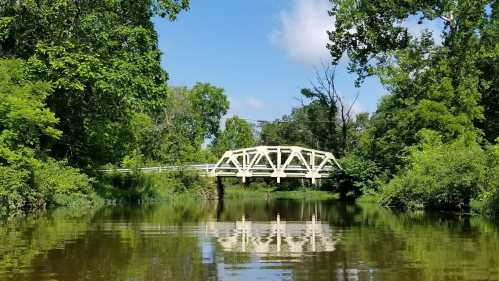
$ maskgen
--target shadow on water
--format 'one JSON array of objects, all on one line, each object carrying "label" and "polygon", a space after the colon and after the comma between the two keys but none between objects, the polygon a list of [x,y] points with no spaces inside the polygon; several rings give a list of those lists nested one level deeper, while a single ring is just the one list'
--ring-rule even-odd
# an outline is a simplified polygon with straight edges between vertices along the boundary
[{"label": "shadow on water", "polygon": [[457,216],[417,212],[398,212],[367,204],[346,204],[334,201],[266,200],[238,200],[225,200],[222,206],[215,201],[182,201],[150,205],[112,206],[80,213],[67,209],[59,209],[47,214],[8,220],[0,223],[0,280],[254,280],[260,278],[267,280],[499,280],[499,235],[497,224],[479,217]]}]

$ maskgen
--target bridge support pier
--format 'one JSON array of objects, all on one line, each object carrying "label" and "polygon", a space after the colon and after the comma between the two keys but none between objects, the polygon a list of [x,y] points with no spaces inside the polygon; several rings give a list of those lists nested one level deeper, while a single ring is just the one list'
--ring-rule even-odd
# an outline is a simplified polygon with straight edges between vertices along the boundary
[{"label": "bridge support pier", "polygon": [[224,199],[224,186],[223,184],[222,177],[216,177],[217,191],[217,196],[219,201],[223,201]]}]

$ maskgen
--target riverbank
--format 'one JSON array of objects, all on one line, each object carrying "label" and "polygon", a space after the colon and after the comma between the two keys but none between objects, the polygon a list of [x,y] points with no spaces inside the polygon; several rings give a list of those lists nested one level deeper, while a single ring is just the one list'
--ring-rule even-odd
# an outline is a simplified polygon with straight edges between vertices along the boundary
[{"label": "riverbank", "polygon": [[[147,174],[140,173],[124,174],[111,174],[101,175],[96,186],[96,193],[106,202],[112,204],[131,202],[138,203],[157,202],[184,199],[188,198],[192,199],[211,200],[218,199],[215,179],[201,176],[196,173],[183,171],[183,172]],[[283,186],[271,185],[264,182],[253,182],[247,185],[242,184],[236,180],[228,179],[224,181],[225,193],[225,198],[230,199],[246,198],[253,199],[266,199],[270,198],[293,199],[319,200],[338,199],[338,195],[334,193],[310,187],[302,186],[298,184],[294,185],[289,183]]]},{"label": "riverbank", "polygon": [[296,189],[283,191],[278,189],[278,187],[262,187],[254,189],[250,187],[246,187],[242,186],[232,186],[227,188],[225,192],[225,198],[230,199],[244,199],[242,198],[251,199],[259,199],[263,198],[272,199],[282,199],[317,200],[322,200],[337,199],[340,197],[335,193],[314,189],[307,188],[303,187],[296,187]]},{"label": "riverbank", "polygon": [[[125,174],[117,173],[97,174],[88,179],[88,190],[83,200],[64,200],[42,206],[24,209],[20,208],[5,212],[0,212],[0,216],[11,216],[19,214],[34,213],[40,211],[62,207],[69,207],[75,209],[82,209],[95,208],[107,205],[160,203],[165,202],[180,202],[188,200],[207,201],[218,199],[215,179],[202,176],[194,172],[184,171],[166,173],[152,173],[148,174],[137,172]],[[338,199],[337,194],[288,182],[281,186],[268,184],[258,181],[246,185],[242,184],[237,180],[227,179],[224,182],[226,199],[286,199],[309,200],[321,200]],[[72,198],[77,198],[73,194]]]}]

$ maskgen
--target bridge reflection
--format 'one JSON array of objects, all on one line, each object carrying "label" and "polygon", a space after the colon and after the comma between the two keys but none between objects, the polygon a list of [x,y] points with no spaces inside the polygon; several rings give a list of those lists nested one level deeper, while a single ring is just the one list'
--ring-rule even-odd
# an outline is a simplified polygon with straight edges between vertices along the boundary
[{"label": "bridge reflection", "polygon": [[206,223],[206,230],[207,234],[213,235],[224,251],[231,252],[245,252],[266,255],[298,256],[308,252],[332,252],[340,238],[340,234],[334,234],[329,225],[316,219],[316,215],[313,214],[310,221],[282,221],[278,214],[275,221],[264,222],[256,221],[247,221],[243,215],[240,221],[232,222],[210,222]]}]

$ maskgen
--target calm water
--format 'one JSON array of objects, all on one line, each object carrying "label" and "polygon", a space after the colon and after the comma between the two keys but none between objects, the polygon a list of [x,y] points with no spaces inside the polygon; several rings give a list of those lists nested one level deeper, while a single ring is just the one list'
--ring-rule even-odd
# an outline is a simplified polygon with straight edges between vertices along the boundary
[{"label": "calm water", "polygon": [[418,213],[402,214],[368,205],[346,205],[335,202],[277,200],[265,201],[226,200],[224,206],[217,206],[216,202],[183,202],[148,206],[108,207],[83,214],[76,214],[72,211],[60,209],[46,215],[39,215],[0,223],[0,280],[250,280],[499,280],[499,238],[498,227],[488,221],[478,218],[447,217]]}]

